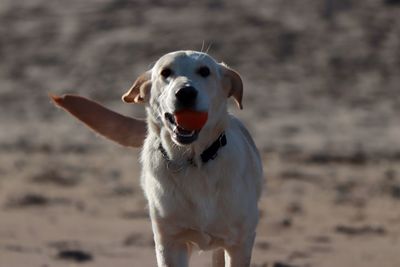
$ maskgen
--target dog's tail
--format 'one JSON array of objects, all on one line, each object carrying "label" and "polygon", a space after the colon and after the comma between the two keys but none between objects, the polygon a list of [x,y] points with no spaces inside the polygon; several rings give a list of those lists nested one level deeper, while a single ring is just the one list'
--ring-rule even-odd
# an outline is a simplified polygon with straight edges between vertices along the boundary
[{"label": "dog's tail", "polygon": [[68,95],[58,96],[49,94],[49,96],[57,106],[61,107],[96,132],[105,137],[124,146],[133,147],[142,147],[147,132],[145,120],[141,119],[131,118],[115,112],[92,100],[76,95]]}]

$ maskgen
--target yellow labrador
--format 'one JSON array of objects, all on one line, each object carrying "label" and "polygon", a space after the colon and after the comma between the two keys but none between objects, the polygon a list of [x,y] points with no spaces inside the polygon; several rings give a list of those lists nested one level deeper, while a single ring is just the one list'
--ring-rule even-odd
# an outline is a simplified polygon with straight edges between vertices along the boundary
[{"label": "yellow labrador", "polygon": [[[145,103],[147,113],[147,135],[145,129],[145,122],[115,113],[92,101],[81,97],[68,95],[63,97],[53,96],[53,100],[97,132],[123,145],[136,147],[140,147],[144,141],[141,157],[142,165],[141,183],[148,202],[154,236],[158,266],[187,266],[193,244],[203,250],[213,249],[213,266],[249,266],[258,218],[258,201],[261,192],[262,166],[258,151],[250,135],[241,122],[227,112],[227,98],[232,96],[241,109],[243,88],[240,76],[233,70],[204,53],[191,51],[177,51],[165,55],[158,60],[152,69],[141,75],[123,97],[123,101],[130,103]],[[208,112],[208,118],[203,128],[194,130],[185,129],[178,124],[174,114],[183,108],[195,111]]]}]

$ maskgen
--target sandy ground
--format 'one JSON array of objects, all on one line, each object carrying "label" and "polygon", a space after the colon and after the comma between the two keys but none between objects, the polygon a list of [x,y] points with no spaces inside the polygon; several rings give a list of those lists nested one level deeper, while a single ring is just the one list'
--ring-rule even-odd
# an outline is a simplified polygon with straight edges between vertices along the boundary
[{"label": "sandy ground", "polygon": [[[215,58],[226,62],[242,74],[245,85],[244,111],[236,111],[232,104],[231,110],[244,121],[252,133],[263,156],[266,181],[264,193],[260,203],[261,218],[253,256],[252,267],[400,266],[400,94],[400,1],[366,0],[319,1],[315,0],[228,1],[212,0],[189,4],[184,1],[107,0],[63,1],[28,0],[23,1],[1,0],[0,7],[0,267],[53,266],[154,266],[153,241],[144,197],[139,186],[138,150],[121,148],[95,135],[51,104],[47,92],[61,93],[74,92],[93,98],[126,115],[143,116],[143,107],[123,104],[119,97],[135,78],[165,52],[182,49],[200,50],[203,44]],[[192,266],[210,266],[209,252],[194,252]]]}]

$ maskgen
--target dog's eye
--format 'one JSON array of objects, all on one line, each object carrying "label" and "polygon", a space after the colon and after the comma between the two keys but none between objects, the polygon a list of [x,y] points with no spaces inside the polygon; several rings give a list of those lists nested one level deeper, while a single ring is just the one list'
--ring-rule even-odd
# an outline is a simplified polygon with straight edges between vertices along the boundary
[{"label": "dog's eye", "polygon": [[162,70],[161,73],[162,77],[166,79],[166,78],[170,77],[173,73],[171,69],[167,68],[166,68]]},{"label": "dog's eye", "polygon": [[204,67],[200,67],[198,70],[198,74],[203,77],[208,77],[210,74],[210,69],[208,67],[202,66]]}]

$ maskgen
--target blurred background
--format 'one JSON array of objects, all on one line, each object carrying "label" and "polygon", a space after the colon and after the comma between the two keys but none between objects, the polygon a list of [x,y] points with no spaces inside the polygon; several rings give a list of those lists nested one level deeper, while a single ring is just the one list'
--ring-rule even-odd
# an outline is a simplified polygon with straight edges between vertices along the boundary
[{"label": "blurred background", "polygon": [[[151,232],[145,201],[139,185],[140,166],[137,161],[139,150],[122,148],[92,133],[71,117],[50,103],[47,93],[75,93],[92,98],[119,112],[133,116],[144,117],[144,107],[122,104],[120,97],[140,73],[148,69],[164,53],[181,49],[202,50],[240,72],[244,81],[244,111],[238,111],[232,104],[229,109],[243,120],[252,133],[264,159],[265,191],[260,204],[261,217],[253,257],[253,267],[352,266],[400,266],[400,234],[400,0],[304,0],[300,1],[280,0],[211,0],[192,2],[180,0],[87,0],[83,1],[1,0],[0,8],[0,266],[70,266],[77,263],[87,266],[155,266]],[[193,254],[193,266],[210,266],[209,253]]]}]

